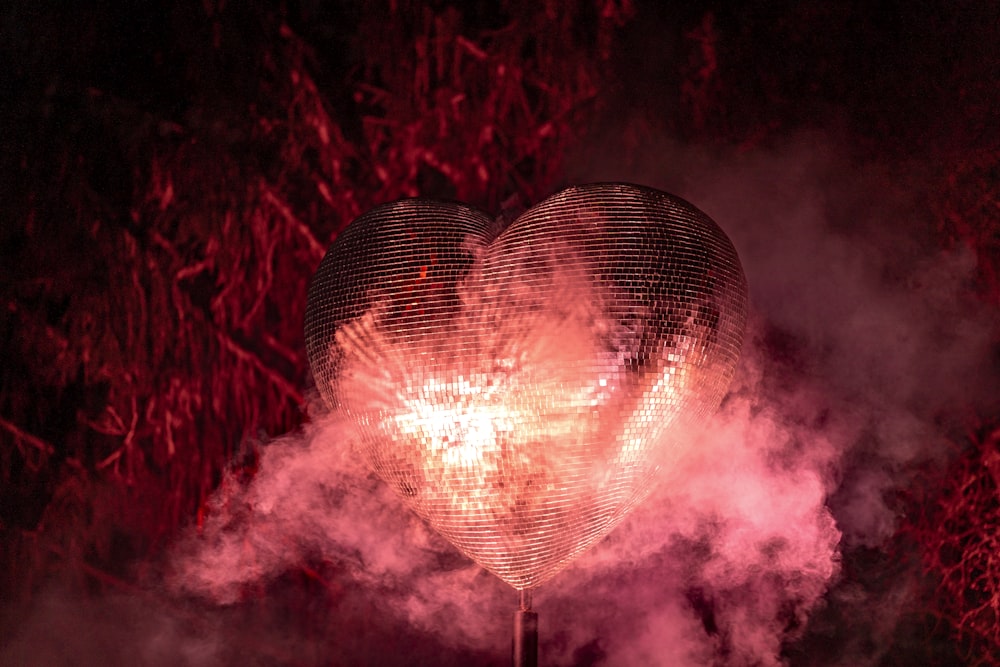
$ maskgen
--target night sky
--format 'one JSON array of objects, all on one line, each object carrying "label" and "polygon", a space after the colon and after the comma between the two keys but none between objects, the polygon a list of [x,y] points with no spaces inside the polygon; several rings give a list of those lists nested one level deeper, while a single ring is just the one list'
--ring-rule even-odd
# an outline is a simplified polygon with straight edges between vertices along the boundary
[{"label": "night sky", "polygon": [[542,665],[992,665],[1000,658],[1000,387],[1000,7],[991,2],[580,2],[290,2],[62,3],[12,1],[0,10],[0,572],[0,665],[507,665],[515,592],[434,534],[359,460],[350,428],[320,401],[307,364],[303,328],[307,287],[329,244],[354,218],[378,204],[413,196],[453,199],[511,217],[570,184],[629,181],[675,193],[710,215],[733,241],[747,275],[751,307],[742,357],[729,393],[709,427],[665,472],[657,492],[602,542],[536,591]]}]

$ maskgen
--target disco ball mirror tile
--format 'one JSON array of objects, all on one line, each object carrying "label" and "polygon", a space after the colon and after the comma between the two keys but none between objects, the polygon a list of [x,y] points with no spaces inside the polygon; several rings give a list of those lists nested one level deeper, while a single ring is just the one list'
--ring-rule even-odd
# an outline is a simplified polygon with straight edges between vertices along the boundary
[{"label": "disco ball mirror tile", "polygon": [[592,184],[565,189],[526,212],[501,230],[491,216],[463,204],[416,199],[384,204],[357,218],[333,243],[318,269],[308,293],[305,332],[311,368],[324,401],[359,427],[358,453],[414,510],[461,551],[517,589],[532,588],[546,580],[607,533],[650,492],[658,470],[687,445],[686,432],[717,408],[735,370],[745,325],[747,296],[743,272],[731,242],[710,218],[686,202],[664,192],[628,184]]}]

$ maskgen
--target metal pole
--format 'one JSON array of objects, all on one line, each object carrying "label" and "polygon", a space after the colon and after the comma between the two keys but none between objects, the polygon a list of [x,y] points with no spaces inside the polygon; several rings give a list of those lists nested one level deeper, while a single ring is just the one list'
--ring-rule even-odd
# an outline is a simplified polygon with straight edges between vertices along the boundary
[{"label": "metal pole", "polygon": [[519,608],[514,615],[514,629],[512,647],[512,661],[513,667],[538,667],[538,615],[531,610],[531,590],[519,590]]}]

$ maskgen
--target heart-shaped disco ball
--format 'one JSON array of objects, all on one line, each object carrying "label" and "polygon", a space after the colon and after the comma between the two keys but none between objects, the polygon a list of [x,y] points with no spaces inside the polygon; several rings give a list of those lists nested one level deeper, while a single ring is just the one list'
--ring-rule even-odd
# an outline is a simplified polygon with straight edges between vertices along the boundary
[{"label": "heart-shaped disco ball", "polygon": [[305,330],[310,365],[324,401],[356,422],[361,434],[360,455],[420,515],[464,553],[519,590],[537,586],[610,531],[650,491],[657,470],[687,445],[684,431],[716,409],[734,372],[744,332],[747,299],[745,279],[734,246],[710,218],[683,200],[657,190],[625,184],[594,184],[566,189],[524,213],[501,232],[490,216],[462,204],[416,199],[384,204],[357,218],[332,244],[309,289]]}]

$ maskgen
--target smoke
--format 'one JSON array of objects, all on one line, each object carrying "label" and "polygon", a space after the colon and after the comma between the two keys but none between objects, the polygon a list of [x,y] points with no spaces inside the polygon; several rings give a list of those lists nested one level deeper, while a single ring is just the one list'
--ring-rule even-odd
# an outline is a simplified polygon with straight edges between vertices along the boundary
[{"label": "smoke", "polygon": [[815,432],[830,433],[831,424],[837,424],[836,445],[840,461],[837,518],[849,541],[876,547],[892,534],[896,521],[881,495],[905,483],[915,464],[942,459],[945,438],[968,421],[971,411],[992,409],[997,368],[991,364],[997,319],[970,295],[976,259],[964,248],[941,252],[928,233],[931,221],[915,172],[887,174],[884,165],[854,164],[832,147],[835,137],[808,133],[792,139],[779,155],[759,155],[706,167],[714,173],[692,174],[693,196],[720,219],[727,220],[750,277],[756,311],[792,350],[782,352],[795,358],[783,383],[809,389],[814,398],[792,406],[782,399],[783,414],[798,412],[799,420],[823,417],[826,423]]},{"label": "smoke", "polygon": [[135,591],[83,598],[70,586],[53,585],[35,600],[30,614],[25,618],[4,619],[5,630],[10,630],[9,642],[0,653],[0,665],[49,667],[75,665],[147,665],[151,667],[195,666],[229,664],[239,644],[229,642],[219,619],[200,614],[190,606],[167,600],[161,596]]},{"label": "smoke", "polygon": [[[906,485],[918,463],[943,460],[948,431],[967,417],[961,405],[989,409],[995,318],[966,300],[974,259],[960,251],[940,252],[924,244],[918,229],[927,218],[915,195],[884,196],[885,172],[844,158],[833,140],[813,133],[794,138],[780,149],[712,158],[669,143],[653,144],[630,165],[593,160],[603,167],[573,175],[580,180],[631,179],[683,195],[715,218],[735,241],[750,285],[752,317],[737,376],[719,413],[677,467],[666,471],[658,490],[611,534],[535,593],[544,665],[776,665],[796,662],[794,645],[831,604],[870,622],[832,640],[841,647],[838,659],[798,658],[801,664],[879,664],[910,592],[904,580],[877,599],[857,585],[841,586],[841,558],[846,549],[884,546],[898,523],[891,492]],[[17,664],[52,631],[51,618],[74,618],[67,652],[33,656],[32,664],[67,664],[71,652],[78,664],[506,664],[514,591],[464,558],[414,516],[356,457],[352,427],[335,416],[317,417],[304,430],[262,445],[257,473],[249,482],[234,474],[225,480],[202,527],[191,527],[143,594],[106,601],[96,608],[52,594],[21,622],[0,663]],[[312,600],[289,599],[305,588]]]},{"label": "smoke", "polygon": [[[572,608],[576,600],[594,597],[588,632],[603,639],[608,664],[665,664],[688,665],[723,664],[780,664],[781,643],[794,637],[838,570],[839,530],[824,503],[829,488],[823,476],[835,460],[836,448],[822,435],[803,447],[800,430],[758,395],[763,377],[753,370],[753,356],[746,360],[735,391],[685,463],[666,478],[658,494],[592,553],[584,557],[570,575],[580,585],[564,596],[554,581],[561,605]],[[683,633],[683,642],[664,634],[664,628],[676,628]]]},{"label": "smoke", "polygon": [[[729,664],[775,664],[790,627],[800,627],[836,571],[837,528],[823,503],[827,492],[818,469],[830,463],[835,451],[828,443],[817,443],[808,454],[788,454],[794,435],[776,412],[756,402],[750,392],[760,377],[745,371],[735,394],[682,469],[673,471],[659,492],[605,541],[539,591],[536,605],[542,616],[542,653],[549,664],[583,664],[588,650],[604,655],[605,664],[708,664],[714,656],[728,656]],[[373,480],[351,455],[351,430],[343,421],[325,420],[310,426],[304,433],[271,442],[263,451],[257,476],[245,487],[229,479],[200,535],[193,535],[175,551],[168,587],[225,605],[237,602],[249,587],[310,561],[334,562],[350,582],[350,592],[378,601],[379,613],[453,647],[502,657],[508,636],[506,617],[513,607],[514,593],[472,564],[460,562],[442,568],[452,549],[412,516],[383,483]],[[363,646],[359,654],[338,657],[375,665],[383,646]]]},{"label": "smoke", "polygon": [[[407,511],[398,497],[363,467],[353,441],[357,436],[346,421],[330,416],[318,419],[302,432],[270,442],[262,450],[258,474],[246,485],[229,478],[215,499],[209,520],[175,548],[166,580],[168,589],[209,599],[218,605],[240,602],[251,585],[279,577],[283,572],[309,562],[335,563],[340,580],[382,598],[388,610],[423,631],[431,631],[435,616],[458,615],[457,604],[470,593],[453,596],[445,591],[470,585],[481,573],[460,560],[456,567],[451,547]],[[477,623],[473,609],[460,612],[470,621],[457,626],[459,642],[477,644],[486,623]]]},{"label": "smoke", "polygon": [[[906,484],[917,463],[942,459],[949,427],[962,420],[959,405],[982,406],[992,371],[981,362],[990,357],[992,321],[964,298],[974,265],[966,253],[930,251],[913,231],[921,213],[914,200],[879,201],[879,180],[844,158],[822,137],[808,134],[775,153],[706,160],[673,145],[669,150],[687,167],[684,180],[668,173],[640,180],[686,195],[724,225],[740,252],[751,288],[754,314],[736,382],[717,416],[680,465],[666,472],[658,491],[612,534],[535,593],[541,620],[541,651],[545,664],[775,665],[788,663],[790,649],[819,610],[836,603],[881,620],[859,635],[839,639],[855,664],[877,664],[908,593],[903,583],[877,601],[858,587],[837,588],[843,549],[884,546],[898,523],[890,493]],[[376,602],[383,619],[395,619],[427,640],[501,665],[505,660],[513,592],[458,556],[351,457],[351,431],[343,422],[327,421],[265,446],[258,475],[247,487],[220,495],[214,518],[175,555],[173,582],[188,592],[228,604],[248,586],[314,558],[337,563],[354,594]],[[383,646],[356,645],[341,658],[361,664],[379,662]]]},{"label": "smoke", "polygon": [[[608,160],[583,161],[601,168],[575,175],[579,178],[635,178],[687,196],[724,225],[739,251],[750,284],[756,335],[744,351],[743,374],[719,420],[744,427],[730,440],[750,461],[742,475],[775,493],[805,491],[802,475],[813,476],[823,491],[818,495],[802,494],[804,514],[795,515],[779,504],[771,510],[798,529],[822,524],[808,521],[813,511],[828,512],[842,536],[840,553],[886,548],[900,521],[897,493],[909,485],[919,465],[943,465],[954,448],[950,443],[975,413],[990,414],[996,409],[995,333],[998,319],[970,295],[976,261],[965,249],[939,250],[931,231],[933,221],[921,166],[862,163],[847,157],[842,136],[814,131],[797,134],[771,150],[714,156],[665,141],[653,142],[629,164]],[[746,610],[770,593],[794,603],[802,612],[836,604],[836,615],[824,608],[825,624],[833,614],[850,620],[837,628],[838,657],[803,656],[802,664],[877,664],[890,645],[907,603],[914,604],[914,577],[900,576],[901,563],[866,578],[882,580],[870,591],[856,581],[833,576],[825,582],[834,588],[796,593],[782,578],[749,591]],[[809,568],[808,541],[790,540],[795,558],[812,575],[798,582],[819,583],[826,572]],[[802,629],[801,617],[783,627],[773,626],[772,642],[793,640]],[[720,465],[705,458],[705,466],[689,475],[683,486],[718,473]],[[740,505],[709,496],[724,516],[734,516]],[[722,663],[746,664],[728,652]],[[738,479],[730,486],[720,485],[720,493],[740,488]],[[723,605],[713,605],[716,625]],[[766,652],[749,663],[767,662]],[[825,560],[822,547],[812,553]],[[738,624],[742,609],[730,618]],[[780,471],[768,466],[780,460]],[[743,400],[748,408],[733,410]]]},{"label": "smoke", "polygon": [[[548,664],[650,664],[705,665],[724,656],[727,664],[780,664],[781,644],[802,627],[836,572],[839,531],[824,503],[829,490],[823,474],[835,463],[837,448],[822,436],[803,446],[800,430],[781,412],[759,398],[765,375],[751,353],[724,408],[681,467],[670,472],[658,492],[606,540],[537,592],[536,605],[542,616],[542,654]],[[386,485],[371,478],[351,453],[352,430],[343,420],[320,420],[301,434],[274,441],[264,448],[257,476],[245,487],[229,479],[200,535],[193,535],[175,551],[169,587],[222,604],[234,604],[250,587],[310,561],[335,562],[355,594],[376,600],[381,618],[394,619],[451,647],[497,657],[505,655],[514,593],[473,564],[452,558],[449,568],[440,565],[454,551],[412,515]],[[375,664],[384,646],[363,646],[358,654],[338,656],[363,664]]]}]

